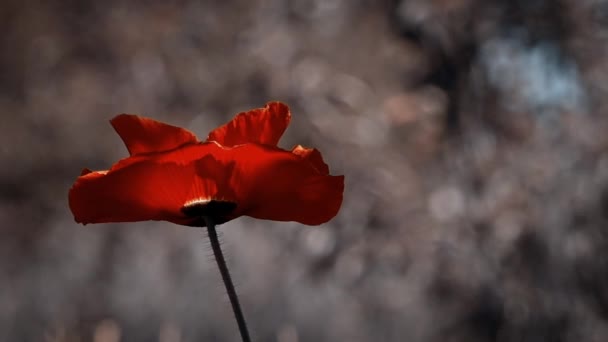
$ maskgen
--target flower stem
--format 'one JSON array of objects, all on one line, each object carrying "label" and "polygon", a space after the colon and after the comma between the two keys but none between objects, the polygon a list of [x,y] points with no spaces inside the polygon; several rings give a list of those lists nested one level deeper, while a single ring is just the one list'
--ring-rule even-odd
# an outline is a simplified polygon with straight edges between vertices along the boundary
[{"label": "flower stem", "polygon": [[212,218],[206,216],[205,219],[209,237],[215,258],[219,268],[227,293],[230,300],[235,318],[237,322],[240,334],[243,342],[251,342],[245,319],[240,306],[238,296],[231,279],[220,245],[214,222]]}]

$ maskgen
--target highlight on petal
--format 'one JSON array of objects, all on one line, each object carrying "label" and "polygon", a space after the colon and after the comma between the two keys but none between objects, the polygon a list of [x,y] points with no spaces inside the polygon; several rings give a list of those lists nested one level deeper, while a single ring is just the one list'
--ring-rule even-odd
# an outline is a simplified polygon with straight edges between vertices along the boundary
[{"label": "highlight on petal", "polygon": [[117,162],[108,171],[92,171],[85,168],[69,191],[69,205],[78,223],[129,222],[151,220],[163,220],[190,226],[205,226],[204,216],[211,216],[219,224],[244,215],[262,219],[282,221],[294,221],[310,225],[318,225],[328,221],[337,214],[343,200],[344,176],[329,176],[329,169],[319,150],[297,146],[288,152],[275,146],[290,122],[289,107],[279,102],[270,102],[266,107],[239,114],[229,123],[211,132],[207,142],[199,142],[192,133],[184,129],[134,115],[121,114],[111,121],[132,155]]},{"label": "highlight on petal", "polygon": [[129,222],[151,220],[164,220],[185,225],[200,225],[200,219],[189,217],[183,213],[182,208],[188,203],[199,200],[222,198],[236,202],[226,183],[234,167],[231,163],[225,164],[212,156],[223,148],[215,144],[197,144],[165,154],[146,158],[137,158],[132,162],[125,163],[124,167],[114,168],[107,172],[91,172],[79,177],[69,192],[69,203],[76,221],[80,223]]},{"label": "highlight on petal", "polygon": [[92,173],[93,171],[87,168],[84,168],[81,172],[81,174],[79,175],[83,176],[87,174]]},{"label": "highlight on petal", "polygon": [[187,144],[193,144],[199,141],[193,133],[185,129],[167,124],[151,119],[129,114],[120,114],[110,121],[112,125],[124,142],[130,154],[133,155],[147,153],[168,151]]},{"label": "highlight on petal", "polygon": [[326,167],[322,160],[320,153],[310,150],[304,154],[305,158],[292,152],[266,146],[247,144],[229,150],[230,157],[238,161],[233,182],[236,180],[240,183],[231,185],[238,188],[237,194],[247,199],[242,205],[238,213],[256,218],[280,221],[294,221],[309,225],[317,225],[327,222],[336,215],[342,203],[344,186],[344,176],[331,176],[323,170],[319,161]]},{"label": "highlight on petal", "polygon": [[293,148],[292,153],[296,154],[309,162],[320,174],[325,175],[329,175],[329,168],[327,164],[323,160],[321,153],[316,149],[306,148],[300,145]]},{"label": "highlight on petal", "polygon": [[236,117],[226,124],[212,131],[208,136],[207,141],[215,141],[222,145],[230,147],[247,143],[255,143],[267,145],[276,146],[281,137],[289,124],[291,117],[290,111],[288,106],[280,102],[270,102],[264,108],[260,108],[245,112],[239,113]]}]

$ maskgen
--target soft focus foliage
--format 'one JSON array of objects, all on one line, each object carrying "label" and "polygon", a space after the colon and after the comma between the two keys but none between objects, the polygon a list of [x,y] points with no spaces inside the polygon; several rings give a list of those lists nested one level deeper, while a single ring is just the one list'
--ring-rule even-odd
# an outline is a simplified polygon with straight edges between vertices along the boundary
[{"label": "soft focus foliage", "polygon": [[341,213],[327,225],[315,227],[241,219],[222,226],[224,245],[255,341],[604,341],[608,333],[607,230],[608,210],[608,159],[607,74],[608,2],[601,0],[301,0],[262,0],[153,2],[140,5],[122,0],[98,2],[6,0],[0,10],[0,214],[0,341],[226,341],[238,338],[232,314],[202,230],[161,223],[81,227],[73,222],[65,194],[82,165],[104,170],[126,152],[105,121],[120,112],[140,113],[184,127],[201,136],[239,112],[277,99],[289,103],[295,116],[281,144],[286,149],[298,143],[319,148],[335,174],[345,174],[347,184]]}]

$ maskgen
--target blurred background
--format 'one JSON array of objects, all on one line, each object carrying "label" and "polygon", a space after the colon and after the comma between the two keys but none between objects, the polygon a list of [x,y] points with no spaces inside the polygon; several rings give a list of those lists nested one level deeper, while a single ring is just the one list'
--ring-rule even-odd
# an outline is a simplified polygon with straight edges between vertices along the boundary
[{"label": "blurred background", "polygon": [[0,341],[95,342],[136,341],[238,341],[238,331],[204,230],[157,222],[81,226],[74,222],[67,204],[67,191],[83,167],[106,169],[128,153],[107,121],[119,113],[138,113],[190,129],[202,138],[237,113],[280,99],[291,106],[294,120],[280,144],[285,149],[297,144],[320,148],[333,173],[346,175],[344,202],[338,217],[319,228],[241,218],[221,226],[223,245],[255,341],[607,341],[608,335],[608,119],[606,113],[608,86],[608,0],[276,0],[105,2],[4,0],[0,6],[0,331]]}]

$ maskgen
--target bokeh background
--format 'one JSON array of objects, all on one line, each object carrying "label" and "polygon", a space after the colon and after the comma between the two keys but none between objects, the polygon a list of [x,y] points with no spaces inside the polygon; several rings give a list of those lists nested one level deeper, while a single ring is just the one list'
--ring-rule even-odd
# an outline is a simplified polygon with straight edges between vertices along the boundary
[{"label": "bokeh background", "polygon": [[0,341],[94,342],[139,341],[238,341],[236,326],[204,230],[156,222],[81,226],[74,222],[67,204],[67,191],[82,168],[105,169],[128,153],[107,121],[118,113],[138,113],[190,129],[201,137],[240,111],[263,106],[270,99],[289,103],[294,119],[280,145],[288,149],[297,143],[320,148],[333,173],[347,176],[343,207],[335,219],[319,228],[241,218],[221,226],[223,244],[255,341],[608,341],[608,118],[605,114],[608,89],[608,0],[276,0],[104,2],[3,0],[0,12]]}]

